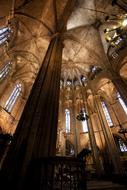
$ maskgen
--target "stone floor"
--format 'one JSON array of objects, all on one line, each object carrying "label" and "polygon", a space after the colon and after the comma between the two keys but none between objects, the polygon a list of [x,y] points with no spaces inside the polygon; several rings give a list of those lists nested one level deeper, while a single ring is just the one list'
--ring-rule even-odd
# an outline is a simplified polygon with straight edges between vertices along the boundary
[{"label": "stone floor", "polygon": [[122,185],[115,183],[114,183],[110,181],[95,180],[91,180],[87,182],[87,189],[90,190],[127,190],[127,186]]}]

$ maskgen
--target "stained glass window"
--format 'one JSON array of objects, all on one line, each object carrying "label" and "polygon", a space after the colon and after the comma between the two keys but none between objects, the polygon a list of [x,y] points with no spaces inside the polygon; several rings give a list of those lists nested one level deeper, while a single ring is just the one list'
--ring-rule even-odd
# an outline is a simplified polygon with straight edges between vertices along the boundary
[{"label": "stained glass window", "polygon": [[65,109],[65,117],[66,129],[66,133],[69,133],[70,131],[70,110],[69,109]]},{"label": "stained glass window", "polygon": [[10,29],[7,27],[3,28],[1,28],[0,31],[0,45],[4,43],[8,38],[10,35]]},{"label": "stained glass window", "polygon": [[11,112],[12,109],[18,97],[21,92],[21,88],[22,88],[21,84],[16,84],[16,85],[12,92],[10,96],[6,102],[4,108],[7,112]]},{"label": "stained glass window", "polygon": [[109,127],[113,127],[113,123],[110,115],[108,110],[107,106],[103,100],[102,103],[101,101],[102,106],[106,119],[109,126]]},{"label": "stained glass window", "polygon": [[125,112],[127,115],[127,107],[125,103],[121,97],[119,93],[117,93],[117,96],[118,100]]},{"label": "stained glass window", "polygon": [[[83,121],[82,120],[82,125],[83,131],[84,133],[88,132],[88,128],[87,119]],[[86,118],[86,114],[87,113],[83,112],[84,116],[84,118]]]},{"label": "stained glass window", "polygon": [[8,62],[0,71],[0,81],[6,77],[9,72],[11,68],[11,64],[12,66],[11,62]]}]

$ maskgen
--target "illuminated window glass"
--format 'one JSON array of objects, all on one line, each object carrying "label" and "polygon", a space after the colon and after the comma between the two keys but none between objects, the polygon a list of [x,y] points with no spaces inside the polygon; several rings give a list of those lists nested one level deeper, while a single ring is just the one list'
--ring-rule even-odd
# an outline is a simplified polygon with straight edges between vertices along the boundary
[{"label": "illuminated window glass", "polygon": [[123,140],[122,139],[118,137],[114,137],[116,144],[120,152],[120,153],[124,153],[125,152],[126,154],[127,150],[127,147]]},{"label": "illuminated window glass", "polygon": [[121,97],[119,93],[117,93],[117,96],[118,100],[125,112],[127,115],[127,107],[125,103]]},{"label": "illuminated window glass", "polygon": [[11,62],[8,62],[0,71],[0,81],[6,77],[6,76],[9,72],[11,68]]},{"label": "illuminated window glass", "polygon": [[65,117],[66,129],[66,133],[69,133],[70,131],[70,110],[69,109],[65,109]]},{"label": "illuminated window glass", "polygon": [[8,38],[10,34],[10,29],[7,27],[0,29],[0,45],[4,43]]},{"label": "illuminated window glass", "polygon": [[21,84],[17,84],[13,90],[10,96],[6,102],[4,108],[7,112],[11,112],[12,109],[21,91],[21,86],[22,88]]},{"label": "illuminated window glass", "polygon": [[123,141],[121,141],[123,140],[119,138],[118,141],[119,139],[119,145],[121,153],[122,152],[127,152],[127,147]]},{"label": "illuminated window glass", "polygon": [[109,126],[109,127],[113,127],[113,123],[111,118],[107,107],[105,103],[106,102],[101,102],[102,106],[106,119]]},{"label": "illuminated window glass", "polygon": [[[82,125],[83,131],[84,133],[88,132],[88,128],[87,119],[83,121],[82,120]],[[86,113],[85,112],[83,113],[85,118],[86,118]]]}]

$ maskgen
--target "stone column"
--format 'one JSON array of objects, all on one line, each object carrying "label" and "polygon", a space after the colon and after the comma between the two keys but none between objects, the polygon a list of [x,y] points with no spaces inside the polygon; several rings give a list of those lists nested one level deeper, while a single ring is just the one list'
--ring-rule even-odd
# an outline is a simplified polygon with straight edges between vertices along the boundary
[{"label": "stone column", "polygon": [[103,172],[103,169],[99,159],[99,152],[97,148],[97,145],[94,131],[93,126],[92,120],[94,116],[94,113],[90,110],[88,98],[87,97],[86,103],[85,110],[86,108],[86,113],[89,117],[88,122],[88,129],[90,141],[92,149],[94,161],[95,161],[96,169],[96,171],[99,178]]},{"label": "stone column", "polygon": [[[82,107],[81,106],[81,101],[82,100],[78,99],[76,101],[75,99],[74,106],[74,125],[75,139],[75,144],[77,151],[76,149],[76,154],[78,154],[81,150],[80,141],[79,137],[80,139],[80,134],[82,126],[82,121],[78,121],[76,118],[80,111]],[[76,99],[76,97],[74,98]]]},{"label": "stone column", "polygon": [[[33,189],[37,183],[37,187],[40,187],[41,183],[39,179],[41,179],[40,174],[36,170],[36,175],[34,172],[31,164],[33,160],[37,160],[42,157],[53,156],[55,155],[56,147],[57,124],[58,120],[59,91],[60,85],[60,77],[62,54],[62,44],[59,35],[56,35],[51,41],[39,72],[35,82],[32,89],[24,110],[19,123],[12,143],[6,158],[3,164],[1,172],[2,176],[1,177],[3,185],[4,185],[5,189],[10,188],[14,190],[21,190],[26,189],[26,182],[27,184],[27,188],[33,187]],[[33,182],[30,177],[38,181]],[[7,184],[7,188],[5,187]]]},{"label": "stone column", "polygon": [[74,98],[73,100],[72,107],[73,105],[72,110],[72,122],[74,137],[75,151],[75,155],[77,155],[79,151],[79,142],[78,139],[79,141],[78,136],[79,138],[77,126],[76,115],[76,106],[74,102]]},{"label": "stone column", "polygon": [[60,97],[60,101],[59,105],[60,103],[59,108],[59,117],[61,125],[61,134],[60,132],[61,137],[60,146],[61,150],[60,152],[61,156],[65,156],[66,148],[66,137],[65,133],[66,135],[65,122],[65,104],[64,100],[65,94],[65,90],[61,84]]},{"label": "stone column", "polygon": [[[75,88],[75,119],[79,113],[80,113],[82,109],[85,109],[85,105],[84,94],[82,88],[84,87],[80,86],[77,85]],[[77,140],[78,148],[78,154],[81,150],[82,151],[83,148],[85,148],[85,146],[83,146],[82,142],[82,138],[85,138],[83,132],[83,121],[77,120],[76,118],[76,126],[77,138],[78,136]],[[79,80],[80,82],[80,79]],[[88,141],[88,138],[87,139]]]},{"label": "stone column", "polygon": [[105,139],[109,153],[111,157],[114,168],[114,173],[117,174],[121,174],[121,175],[123,174],[123,170],[120,159],[119,153],[114,140],[111,130],[107,123],[104,113],[102,108],[101,103],[99,96],[96,96],[96,100],[95,100],[97,111],[100,117],[101,117],[102,127],[104,133]]},{"label": "stone column", "polygon": [[[112,134],[110,129],[107,125],[107,122],[103,111],[102,108],[100,101],[96,100],[95,100],[97,111],[101,120],[102,125],[102,129],[103,129],[106,142],[108,147],[109,153],[111,157],[114,167],[114,172],[117,174],[123,174],[123,169],[121,163],[120,158],[115,142]],[[126,88],[125,84],[119,76],[114,72],[112,67],[106,54],[105,53],[101,38],[100,34],[99,36],[100,40],[99,39],[102,48],[104,63],[103,65],[108,74],[107,75],[109,78],[114,84],[124,100],[127,102],[126,92]],[[99,29],[99,24],[97,25],[95,25],[97,30]],[[95,96],[95,93],[92,94]]]},{"label": "stone column", "polygon": [[118,91],[125,102],[127,105],[127,86],[125,82],[124,82],[119,74],[120,73],[117,73],[114,69],[114,67],[108,57],[104,50],[104,46],[103,46],[101,37],[99,33],[99,29],[100,25],[96,25],[95,29],[96,28],[98,32],[98,41],[99,39],[98,43],[100,43],[100,45],[102,48],[102,53],[104,61],[103,66],[105,69],[107,73],[107,77],[112,81],[115,86],[117,90]]}]

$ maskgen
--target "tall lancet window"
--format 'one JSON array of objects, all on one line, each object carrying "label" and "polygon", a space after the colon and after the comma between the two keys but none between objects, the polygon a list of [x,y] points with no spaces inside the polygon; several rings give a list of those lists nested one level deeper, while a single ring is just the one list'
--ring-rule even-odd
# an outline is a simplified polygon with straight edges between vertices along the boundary
[{"label": "tall lancet window", "polygon": [[11,62],[8,62],[0,71],[0,81],[4,79],[7,75],[9,72],[11,68]]},{"label": "tall lancet window", "polygon": [[66,133],[69,133],[70,131],[70,110],[69,109],[65,109],[65,119],[66,129]]},{"label": "tall lancet window", "polygon": [[0,45],[4,43],[6,41],[7,41],[8,38],[10,34],[10,29],[7,27],[3,27],[5,28],[1,28],[0,31]]},{"label": "tall lancet window", "polygon": [[106,119],[109,126],[109,127],[113,127],[113,123],[110,115],[108,110],[107,106],[103,100],[102,103],[101,101],[102,106]]},{"label": "tall lancet window", "polygon": [[84,114],[84,118],[86,118],[86,119],[82,121],[82,128],[84,133],[87,133],[88,131],[88,126],[87,119],[85,111],[82,113]]},{"label": "tall lancet window", "polygon": [[6,102],[4,108],[7,112],[11,112],[12,109],[18,97],[21,92],[22,87],[21,84],[16,84],[16,85],[13,90],[10,96]]},{"label": "tall lancet window", "polygon": [[125,103],[121,97],[119,93],[117,93],[117,96],[118,100],[125,112],[127,115],[127,107]]}]

